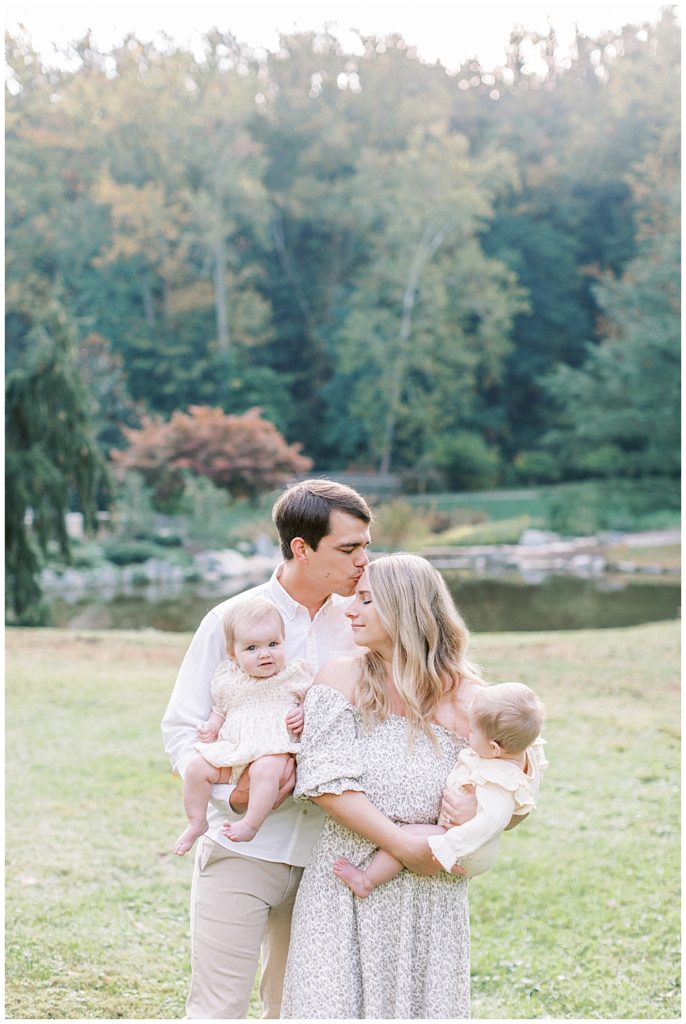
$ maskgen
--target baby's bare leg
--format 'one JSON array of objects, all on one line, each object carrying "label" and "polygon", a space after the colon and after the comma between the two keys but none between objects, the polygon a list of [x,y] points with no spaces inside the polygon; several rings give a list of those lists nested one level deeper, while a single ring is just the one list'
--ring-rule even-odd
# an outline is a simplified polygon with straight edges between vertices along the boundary
[{"label": "baby's bare leg", "polygon": [[[333,873],[339,878],[360,898],[366,898],[379,885],[397,876],[404,868],[402,863],[385,850],[380,849],[374,856],[366,869],[362,870],[354,866],[344,857],[339,858],[334,862]],[[424,824],[410,824],[400,826],[406,831],[421,835],[435,835],[444,833],[445,829],[440,826]]]},{"label": "baby's bare leg", "polygon": [[224,835],[235,842],[249,841],[253,838],[273,807],[278,795],[281,775],[288,754],[264,755],[251,763],[248,769],[250,781],[248,804],[245,816],[240,822],[234,823],[225,822],[223,827]]},{"label": "baby's bare leg", "polygon": [[183,855],[191,849],[195,841],[208,830],[207,807],[211,791],[212,785],[221,781],[228,781],[230,770],[226,768],[216,768],[198,754],[189,763],[183,782],[184,807],[189,824],[176,841],[174,852],[178,855]]}]

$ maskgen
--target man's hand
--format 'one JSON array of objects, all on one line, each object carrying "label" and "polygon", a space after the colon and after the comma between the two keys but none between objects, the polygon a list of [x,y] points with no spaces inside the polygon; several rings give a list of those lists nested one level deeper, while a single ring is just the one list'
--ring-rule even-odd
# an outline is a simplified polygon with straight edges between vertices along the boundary
[{"label": "man's hand", "polygon": [[286,716],[285,721],[288,728],[294,735],[300,735],[304,726],[304,712],[302,706],[300,705],[291,710]]},{"label": "man's hand", "polygon": [[438,824],[447,828],[463,824],[467,821],[472,819],[476,814],[478,806],[473,786],[464,786],[458,791],[444,790]]},{"label": "man's hand", "polygon": [[198,738],[201,742],[208,743],[215,742],[218,737],[218,731],[207,722],[203,722],[200,726],[197,727],[197,734]]},{"label": "man's hand", "polygon": [[[247,809],[250,783],[249,774],[249,768],[245,768],[229,798],[229,806],[236,814],[243,814]],[[280,777],[279,789],[273,809],[279,807],[295,788],[296,774],[295,758],[289,756],[286,761]]]}]

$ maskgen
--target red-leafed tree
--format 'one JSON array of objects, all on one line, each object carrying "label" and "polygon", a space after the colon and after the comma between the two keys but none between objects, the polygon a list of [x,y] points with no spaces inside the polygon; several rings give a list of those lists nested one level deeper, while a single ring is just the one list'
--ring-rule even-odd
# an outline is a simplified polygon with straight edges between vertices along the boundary
[{"label": "red-leafed tree", "polygon": [[209,478],[216,486],[226,489],[234,498],[243,497],[254,501],[263,493],[284,483],[295,474],[307,471],[313,462],[301,453],[299,444],[288,444],[273,423],[263,418],[260,409],[253,408],[241,415],[226,414],[222,409],[203,406],[190,406],[187,412],[175,412],[169,421],[144,416],[141,429],[125,428],[124,433],[131,446],[123,451],[112,451],[111,456],[119,471],[134,470],[140,472],[151,487],[158,501],[164,501],[182,492],[184,471]]}]

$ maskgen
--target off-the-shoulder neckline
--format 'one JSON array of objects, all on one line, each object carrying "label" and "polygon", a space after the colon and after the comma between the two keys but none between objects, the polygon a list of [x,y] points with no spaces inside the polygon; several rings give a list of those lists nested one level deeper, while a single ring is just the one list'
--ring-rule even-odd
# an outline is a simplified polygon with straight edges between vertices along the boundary
[{"label": "off-the-shoulder neckline", "polygon": [[[318,683],[310,687],[309,694],[317,689],[326,690],[337,695],[343,701],[355,712],[360,713],[359,709],[339,690],[325,683]],[[438,723],[431,723],[431,727],[446,733],[454,738],[467,743],[467,737],[458,734],[449,728]],[[406,716],[390,712],[386,715],[386,719],[397,719],[402,721],[406,720]]]}]

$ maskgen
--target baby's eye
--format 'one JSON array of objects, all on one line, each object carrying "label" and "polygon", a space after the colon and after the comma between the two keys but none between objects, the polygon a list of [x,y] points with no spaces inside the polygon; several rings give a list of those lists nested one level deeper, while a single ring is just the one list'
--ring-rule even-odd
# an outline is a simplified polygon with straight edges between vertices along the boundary
[{"label": "baby's eye", "polygon": [[277,647],[279,646],[279,642],[275,641],[271,641],[269,644],[270,647]]},{"label": "baby's eye", "polygon": [[250,652],[255,650],[256,649],[256,645],[252,644],[254,645],[249,645],[246,647],[246,651]]}]

